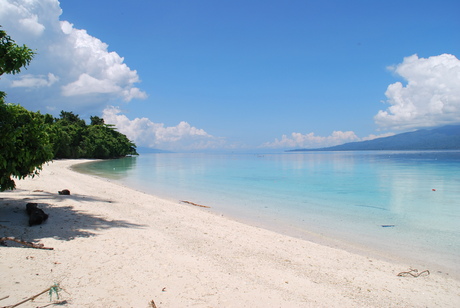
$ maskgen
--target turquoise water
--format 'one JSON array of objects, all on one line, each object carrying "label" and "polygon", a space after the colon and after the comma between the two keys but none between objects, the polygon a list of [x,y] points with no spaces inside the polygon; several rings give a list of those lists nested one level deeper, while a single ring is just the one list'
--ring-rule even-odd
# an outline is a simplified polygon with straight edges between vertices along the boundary
[{"label": "turquoise water", "polygon": [[217,213],[279,232],[335,246],[369,252],[388,257],[402,257],[414,260],[415,264],[430,265],[456,275],[459,271],[460,255],[460,152],[376,152],[313,152],[270,154],[178,154],[174,153],[146,154],[136,157],[91,163],[80,166],[80,170],[119,181],[128,186],[172,200],[185,200],[209,206]]}]

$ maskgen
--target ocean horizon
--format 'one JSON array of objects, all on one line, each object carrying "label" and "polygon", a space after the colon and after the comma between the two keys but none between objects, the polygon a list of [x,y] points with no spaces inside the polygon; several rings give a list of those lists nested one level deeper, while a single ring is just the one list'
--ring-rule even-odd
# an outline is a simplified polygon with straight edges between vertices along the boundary
[{"label": "ocean horizon", "polygon": [[214,212],[249,224],[328,245],[363,252],[385,258],[397,258],[413,260],[415,264],[430,266],[459,276],[460,249],[460,151],[363,151],[359,152],[329,152],[243,153],[155,153],[113,160],[96,161],[76,166],[75,170],[111,179],[134,189],[176,201],[187,201],[207,206]]}]

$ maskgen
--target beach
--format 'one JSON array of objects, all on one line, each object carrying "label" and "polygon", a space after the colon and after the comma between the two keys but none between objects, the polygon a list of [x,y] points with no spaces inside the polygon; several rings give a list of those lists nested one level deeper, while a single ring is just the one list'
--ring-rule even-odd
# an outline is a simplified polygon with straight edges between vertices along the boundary
[{"label": "beach", "polygon": [[[177,201],[165,200],[121,185],[105,179],[72,171],[70,166],[90,160],[57,160],[44,165],[39,176],[16,181],[16,190],[0,193],[0,237],[13,237],[53,248],[53,250],[27,248],[10,241],[5,242],[8,247],[0,246],[0,300],[0,307],[12,305],[39,293],[58,282],[61,289],[58,300],[65,307],[154,307],[179,307],[460,307],[460,281],[448,273],[421,267],[408,261],[392,262],[291,237],[242,223],[214,213],[209,209]],[[29,227],[25,206],[29,202],[35,202],[50,216],[43,225]],[[42,307],[51,303],[47,293],[19,307]],[[411,270],[426,271],[418,277],[408,274],[397,275]],[[57,193],[66,188],[72,193],[68,196]]]}]

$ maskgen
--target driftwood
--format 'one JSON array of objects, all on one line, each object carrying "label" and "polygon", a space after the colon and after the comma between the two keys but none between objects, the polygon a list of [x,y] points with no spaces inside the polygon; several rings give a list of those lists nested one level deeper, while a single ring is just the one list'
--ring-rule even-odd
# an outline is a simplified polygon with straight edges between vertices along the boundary
[{"label": "driftwood", "polygon": [[1,237],[0,240],[0,242],[7,241],[5,240],[13,241],[18,243],[32,248],[49,250],[53,250],[55,248],[44,247],[44,245],[40,243],[38,244],[33,243],[14,238],[15,237]]},{"label": "driftwood", "polygon": [[429,270],[425,270],[419,273],[417,269],[410,269],[409,271],[405,272],[401,272],[396,276],[403,277],[411,276],[416,278],[420,276],[425,273],[428,275],[430,275],[430,274]]},{"label": "driftwood", "polygon": [[22,301],[16,304],[10,306],[0,307],[3,308],[13,308],[23,304],[29,301],[32,301],[39,296],[47,292],[50,294],[50,301],[51,299],[52,293],[55,292],[58,299],[59,299],[59,294],[57,293],[61,290],[58,284],[56,284],[52,286],[41,292]]},{"label": "driftwood", "polygon": [[150,307],[153,308],[157,308],[156,304],[155,304],[154,300],[151,300],[149,303]]},{"label": "driftwood", "polygon": [[179,201],[181,202],[189,204],[200,207],[207,208],[211,208],[208,206],[198,204],[188,201]]}]

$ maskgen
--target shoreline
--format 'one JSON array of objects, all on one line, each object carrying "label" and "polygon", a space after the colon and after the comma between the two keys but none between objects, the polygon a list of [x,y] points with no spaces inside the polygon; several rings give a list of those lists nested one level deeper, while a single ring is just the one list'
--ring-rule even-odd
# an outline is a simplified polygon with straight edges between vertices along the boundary
[{"label": "shoreline", "polygon": [[[448,275],[435,272],[418,277],[397,277],[398,273],[408,271],[412,264],[408,262],[391,262],[308,241],[249,225],[217,215],[203,208],[158,198],[96,176],[84,174],[71,170],[71,166],[93,160],[58,160],[44,165],[39,177],[16,181],[17,187],[15,191],[0,193],[0,236],[11,236],[41,243],[55,249],[51,251],[25,248],[7,243],[9,247],[0,246],[0,270],[6,278],[0,281],[0,297],[10,296],[0,302],[0,306],[11,305],[33,295],[58,282],[65,291],[61,295],[67,302],[66,307],[148,307],[149,300],[154,300],[158,308],[195,306],[200,307],[352,307],[361,306],[384,307],[455,307],[460,305],[460,281]],[[50,216],[47,222],[39,226],[27,227],[26,202],[37,202]],[[49,304],[49,297],[43,295],[31,303],[20,307],[32,307]],[[70,189],[71,196],[58,195],[57,190]]]},{"label": "shoreline", "polygon": [[[173,185],[165,189],[161,189],[144,185],[133,179],[126,180],[120,173],[112,174],[110,168],[104,172],[96,167],[85,167],[86,162],[75,166],[73,170],[119,184],[138,191],[156,196],[162,199],[177,203],[180,199],[212,206],[209,210],[217,215],[221,215],[233,220],[256,227],[266,229],[274,232],[331,247],[345,250],[349,252],[393,262],[405,263],[409,262],[414,266],[420,268],[429,268],[433,271],[440,271],[460,280],[460,269],[457,265],[459,260],[458,256],[453,249],[445,249],[446,247],[421,244],[419,240],[411,241],[411,239],[401,240],[398,234],[400,226],[398,222],[398,230],[376,228],[379,230],[371,229],[357,229],[354,225],[347,224],[347,230],[342,226],[337,229],[336,220],[326,220],[322,217],[314,217],[306,222],[306,217],[299,219],[292,219],[280,212],[275,215],[262,209],[256,210],[248,210],[253,206],[243,209],[235,203],[242,204],[242,200],[227,198],[221,199],[215,195],[210,197],[206,193],[212,193],[208,191],[201,191],[197,195],[194,191],[178,193]],[[244,201],[248,203],[255,202],[260,203],[260,200],[254,200],[250,197]],[[456,246],[451,242],[450,247]],[[269,204],[270,208],[277,208]]]}]

